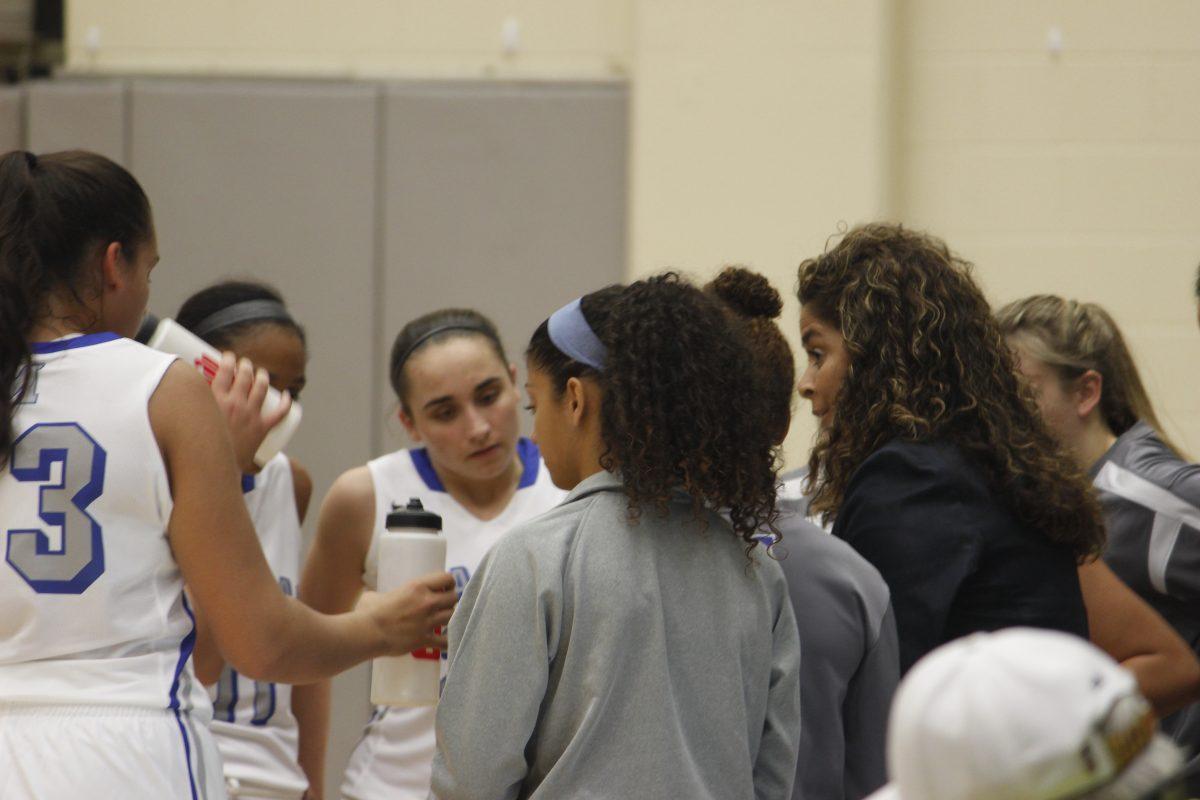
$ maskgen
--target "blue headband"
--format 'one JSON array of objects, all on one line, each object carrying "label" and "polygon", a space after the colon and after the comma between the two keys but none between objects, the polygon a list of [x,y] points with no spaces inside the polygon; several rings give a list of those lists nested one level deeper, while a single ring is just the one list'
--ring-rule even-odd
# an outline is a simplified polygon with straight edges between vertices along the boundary
[{"label": "blue headband", "polygon": [[603,371],[606,354],[606,349],[588,323],[581,310],[581,299],[577,298],[552,314],[547,322],[549,338],[558,350],[569,357],[598,371]]}]

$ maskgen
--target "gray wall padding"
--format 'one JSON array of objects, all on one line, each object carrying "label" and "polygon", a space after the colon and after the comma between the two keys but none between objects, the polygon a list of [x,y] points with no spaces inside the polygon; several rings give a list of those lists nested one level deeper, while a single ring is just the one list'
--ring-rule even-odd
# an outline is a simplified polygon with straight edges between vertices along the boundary
[{"label": "gray wall padding", "polygon": [[127,166],[126,84],[122,81],[37,81],[27,84],[27,113],[26,128],[28,148],[37,154],[72,149],[85,149],[97,152]]},{"label": "gray wall padding", "polygon": [[402,85],[389,87],[386,99],[384,241],[384,338],[393,337],[407,321],[426,311],[449,306],[475,307],[495,320],[512,359],[523,367],[521,355],[534,328],[555,309],[579,294],[622,279],[625,259],[626,151],[627,108],[625,88],[611,85]]},{"label": "gray wall padding", "polygon": [[23,115],[24,94],[20,89],[4,87],[0,89],[0,153],[6,153],[12,150],[20,149],[24,146]]}]

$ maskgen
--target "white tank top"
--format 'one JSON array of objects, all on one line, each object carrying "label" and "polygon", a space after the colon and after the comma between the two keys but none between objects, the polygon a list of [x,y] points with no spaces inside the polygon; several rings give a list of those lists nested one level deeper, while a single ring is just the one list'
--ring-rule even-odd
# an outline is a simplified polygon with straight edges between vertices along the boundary
[{"label": "white tank top", "polygon": [[[459,595],[489,549],[506,531],[556,506],[567,494],[554,486],[535,444],[523,437],[516,448],[524,470],[517,491],[504,511],[494,519],[483,522],[460,505],[444,488],[424,448],[398,451],[368,462],[376,501],[375,529],[363,573],[364,584],[373,590],[376,586],[379,538],[393,504],[405,505],[413,496],[420,499],[426,509],[441,516],[447,547],[446,569],[455,576]],[[377,707],[351,759],[342,788],[343,796],[355,800],[425,798],[429,791],[432,761],[435,751],[435,707],[409,709]],[[446,653],[442,656],[443,678],[446,666]]]},{"label": "white tank top", "polygon": [[[241,786],[265,789],[281,795],[301,795],[308,786],[307,779],[298,765],[298,727],[290,705],[291,685],[250,680],[226,664],[217,683],[208,688],[213,705],[212,729],[224,764],[224,776],[237,780]],[[244,496],[267,562],[285,594],[295,596],[298,582],[302,541],[301,525],[297,511],[291,467],[288,457],[280,452],[256,475],[243,477]]]},{"label": "white tank top", "polygon": [[33,380],[14,417],[15,444],[10,461],[0,473],[0,531],[6,557],[0,568],[0,693],[8,702],[98,704],[177,710],[208,709],[207,696],[194,678],[190,662],[195,630],[183,592],[183,581],[167,540],[166,528],[173,507],[164,463],[150,424],[148,402],[174,358],[106,332],[33,345]]}]

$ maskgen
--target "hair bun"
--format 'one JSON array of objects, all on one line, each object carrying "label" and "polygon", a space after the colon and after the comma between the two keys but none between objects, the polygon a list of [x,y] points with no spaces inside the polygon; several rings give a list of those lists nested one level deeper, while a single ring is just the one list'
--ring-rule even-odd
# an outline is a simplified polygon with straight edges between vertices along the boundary
[{"label": "hair bun", "polygon": [[725,269],[705,287],[736,312],[745,317],[774,319],[780,315],[783,305],[779,292],[773,287],[765,276],[742,267],[732,266]]}]

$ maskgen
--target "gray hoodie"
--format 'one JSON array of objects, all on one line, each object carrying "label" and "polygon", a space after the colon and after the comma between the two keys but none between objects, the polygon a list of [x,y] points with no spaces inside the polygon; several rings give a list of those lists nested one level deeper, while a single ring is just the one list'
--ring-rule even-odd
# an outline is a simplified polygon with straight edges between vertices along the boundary
[{"label": "gray hoodie", "polygon": [[755,564],[748,563],[745,546],[719,514],[709,513],[704,531],[686,502],[671,502],[664,516],[649,508],[631,525],[620,478],[602,471],[581,482],[558,508],[512,530],[492,549],[469,584],[451,623],[449,669],[437,715],[437,752],[433,767],[432,795],[443,800],[503,800],[509,798],[678,798],[724,800],[790,797],[799,741],[799,639],[785,580],[779,565],[756,550]]}]

